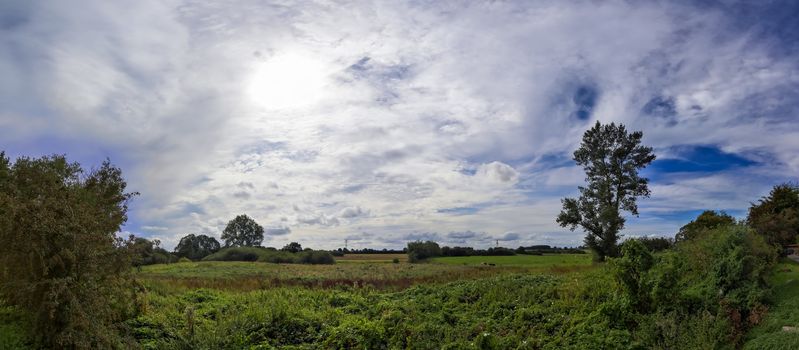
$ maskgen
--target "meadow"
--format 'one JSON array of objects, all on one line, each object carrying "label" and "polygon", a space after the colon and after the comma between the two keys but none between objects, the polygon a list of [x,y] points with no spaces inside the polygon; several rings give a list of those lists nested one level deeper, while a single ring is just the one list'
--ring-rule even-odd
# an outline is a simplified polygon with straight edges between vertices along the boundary
[{"label": "meadow", "polygon": [[[417,264],[407,264],[407,254],[401,263],[393,263],[393,259],[398,259],[397,254],[351,254],[336,258],[337,265],[278,264],[254,262],[208,261],[143,266],[135,275],[152,288],[181,288],[185,289],[206,288],[246,291],[281,286],[299,286],[329,288],[340,286],[368,286],[379,289],[397,290],[424,283],[440,283],[461,280],[482,278],[511,273],[555,272],[562,273],[590,268],[590,259],[586,255],[520,256],[475,257],[444,258],[440,263],[436,258],[431,263]],[[496,266],[486,265],[482,263],[492,263]]]}]

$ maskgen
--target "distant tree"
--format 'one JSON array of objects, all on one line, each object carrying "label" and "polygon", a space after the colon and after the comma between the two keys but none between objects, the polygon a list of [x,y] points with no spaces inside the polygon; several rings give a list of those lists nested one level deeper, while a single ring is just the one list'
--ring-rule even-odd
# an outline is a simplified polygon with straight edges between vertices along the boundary
[{"label": "distant tree", "polygon": [[675,241],[679,242],[696,239],[702,234],[719,227],[737,224],[735,218],[722,211],[717,213],[716,211],[706,210],[699,215],[696,219],[681,227],[675,237]]},{"label": "distant tree", "polygon": [[799,234],[799,185],[793,184],[782,184],[776,186],[770,191],[769,195],[760,199],[757,203],[753,203],[750,208],[747,219],[747,224],[751,227],[759,234],[763,236],[769,244],[783,247],[789,244],[795,243]]},{"label": "distant tree", "polygon": [[662,237],[640,237],[635,239],[643,244],[650,252],[658,252],[666,250],[672,248],[674,244],[674,240],[670,238]]},{"label": "distant tree", "polygon": [[428,259],[428,258],[437,257],[442,255],[442,251],[440,247],[436,242],[432,241],[416,241],[412,242],[409,242],[407,246],[407,252],[410,262],[417,262]]},{"label": "distant tree", "polygon": [[264,228],[255,221],[246,215],[243,214],[238,216],[229,222],[220,237],[225,241],[225,247],[252,246],[260,246],[263,240]]},{"label": "distant tree", "polygon": [[625,221],[621,211],[627,211],[634,215],[638,216],[637,197],[648,197],[650,193],[648,186],[648,179],[639,176],[638,171],[651,163],[655,158],[651,147],[642,146],[641,141],[643,134],[639,131],[628,133],[623,125],[613,123],[604,126],[598,122],[584,133],[581,145],[574,153],[574,160],[585,170],[588,187],[579,186],[580,198],[566,198],[562,200],[563,209],[557,218],[558,223],[573,230],[580,226],[586,232],[585,243],[596,255],[597,260],[602,261],[608,256],[618,256],[617,242],[619,238],[619,231],[624,228]]},{"label": "distant tree", "polygon": [[190,234],[183,237],[175,248],[175,255],[193,260],[199,260],[220,250],[221,246],[219,242],[213,237],[205,235],[198,235]]},{"label": "distant tree", "polygon": [[304,250],[302,247],[299,243],[295,242],[291,242],[283,247],[281,250],[293,253],[296,253]]},{"label": "distant tree", "polygon": [[127,203],[136,194],[126,192],[126,183],[119,168],[112,166],[108,160],[95,170],[85,172],[78,163],[70,163],[64,156],[56,155],[35,159],[24,157],[16,159],[14,164],[0,151],[0,291],[6,303],[23,309],[33,317],[33,333],[42,347],[64,349],[113,348],[120,343],[119,334],[114,325],[127,317],[132,307],[129,251],[124,241],[116,235],[127,218]]},{"label": "distant tree", "polygon": [[132,264],[137,267],[145,265],[159,264],[163,264],[176,262],[179,258],[159,246],[160,242],[158,239],[152,241],[131,235],[129,241],[128,247],[130,252],[131,252]]}]

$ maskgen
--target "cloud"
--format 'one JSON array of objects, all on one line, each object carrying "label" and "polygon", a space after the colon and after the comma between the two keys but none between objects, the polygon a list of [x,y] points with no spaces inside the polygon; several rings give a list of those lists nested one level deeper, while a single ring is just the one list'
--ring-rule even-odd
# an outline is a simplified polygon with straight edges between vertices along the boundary
[{"label": "cloud", "polygon": [[[402,247],[409,238],[450,239],[445,232],[483,232],[491,238],[516,233],[519,244],[579,244],[583,234],[562,229],[554,222],[563,196],[574,196],[585,175],[570,159],[583,133],[594,121],[619,122],[644,133],[644,143],[654,147],[661,160],[645,173],[651,180],[652,198],[640,201],[641,217],[629,219],[627,232],[672,233],[685,218],[666,214],[701,209],[743,210],[773,184],[794,179],[799,167],[799,69],[793,3],[777,1],[755,6],[740,1],[655,3],[555,1],[521,2],[352,2],[333,6],[313,0],[287,7],[249,0],[225,6],[207,2],[145,0],[129,3],[89,0],[80,5],[5,1],[0,7],[0,137],[10,156],[63,153],[89,167],[108,157],[122,168],[131,189],[143,193],[131,203],[128,230],[147,236],[157,232],[167,246],[178,239],[178,231],[218,235],[230,219],[242,213],[286,231],[275,240],[305,240],[320,248],[338,246],[345,236],[371,234],[362,244]],[[248,91],[270,61],[288,55],[312,63],[325,92],[297,107],[275,108]],[[487,239],[473,244],[491,245]]]},{"label": "cloud", "polygon": [[274,227],[267,227],[265,230],[265,234],[269,236],[281,236],[290,234],[293,231],[287,226],[276,226]]}]

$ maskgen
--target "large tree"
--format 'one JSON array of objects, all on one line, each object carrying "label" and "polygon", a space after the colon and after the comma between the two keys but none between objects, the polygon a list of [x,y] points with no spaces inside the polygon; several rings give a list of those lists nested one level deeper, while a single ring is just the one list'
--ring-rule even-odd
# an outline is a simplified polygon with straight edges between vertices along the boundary
[{"label": "large tree", "polygon": [[123,310],[129,310],[131,298],[129,249],[124,249],[124,242],[116,236],[127,217],[127,202],[135,194],[125,192],[126,184],[120,170],[107,161],[93,171],[85,172],[78,163],[69,163],[63,155],[35,159],[19,157],[13,163],[0,151],[0,293],[6,302],[28,311],[33,317],[34,331],[42,348],[110,348],[119,341],[113,325],[126,317]]},{"label": "large tree", "polygon": [[260,246],[263,240],[264,228],[251,218],[245,214],[238,216],[229,222],[220,237],[225,241],[225,247],[252,246]]},{"label": "large tree", "polygon": [[607,256],[618,256],[617,242],[619,238],[619,231],[624,228],[625,221],[621,211],[626,211],[638,216],[637,197],[649,197],[648,179],[639,176],[639,170],[645,167],[655,159],[652,148],[641,145],[643,133],[639,131],[628,133],[624,125],[612,123],[605,126],[598,122],[584,133],[581,145],[573,154],[573,159],[585,170],[587,185],[578,187],[580,194],[579,198],[566,198],[562,199],[563,209],[557,218],[558,223],[573,230],[580,226],[586,232],[585,243],[595,253],[598,260],[603,261]]},{"label": "large tree", "polygon": [[221,248],[220,243],[213,237],[205,235],[198,235],[190,234],[183,237],[175,248],[175,254],[180,257],[185,257],[192,260],[198,260],[216,252]]},{"label": "large tree", "polygon": [[759,234],[765,237],[767,242],[774,245],[781,246],[796,243],[797,236],[799,233],[799,185],[793,184],[783,184],[775,186],[770,192],[769,195],[760,199],[757,203],[753,203],[750,208],[747,219],[747,224],[751,226]]}]

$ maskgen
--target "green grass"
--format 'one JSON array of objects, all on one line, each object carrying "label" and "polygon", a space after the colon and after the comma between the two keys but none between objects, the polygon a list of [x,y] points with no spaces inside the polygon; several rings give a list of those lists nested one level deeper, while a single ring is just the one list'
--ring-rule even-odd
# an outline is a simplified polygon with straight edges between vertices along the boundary
[{"label": "green grass", "polygon": [[[481,278],[510,273],[550,271],[550,265],[532,266],[515,265],[501,266],[459,265],[430,263],[416,264],[402,263],[398,264],[372,263],[367,262],[330,265],[277,264],[256,262],[217,262],[203,261],[201,262],[166,264],[145,266],[135,275],[154,288],[177,288],[186,289],[205,288],[246,291],[283,286],[328,287],[369,285],[382,289],[402,289],[419,284],[442,283],[460,280]],[[568,265],[565,270],[556,272],[572,272]]]},{"label": "green grass", "polygon": [[780,263],[770,281],[774,289],[774,303],[762,323],[748,333],[744,349],[799,349],[799,332],[786,332],[782,330],[783,326],[799,327],[799,263],[784,258]]},{"label": "green grass", "polygon": [[457,257],[443,257],[431,259],[435,263],[458,265],[471,265],[494,264],[498,266],[512,266],[535,267],[539,268],[556,267],[565,268],[587,266],[591,265],[591,256],[588,254],[554,254],[550,255],[526,255],[504,256],[479,256]]}]

